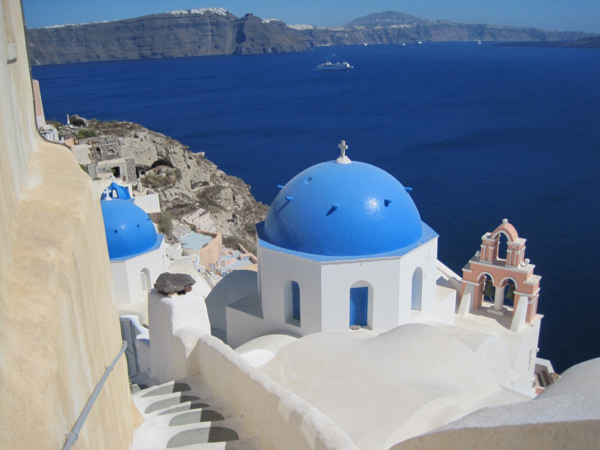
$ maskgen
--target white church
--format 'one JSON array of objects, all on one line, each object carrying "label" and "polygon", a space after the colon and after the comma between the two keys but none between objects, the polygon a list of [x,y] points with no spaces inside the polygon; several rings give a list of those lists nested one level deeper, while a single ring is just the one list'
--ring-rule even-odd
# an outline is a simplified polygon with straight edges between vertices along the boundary
[{"label": "white church", "polygon": [[[409,323],[422,323],[442,329],[469,346],[480,360],[490,369],[500,384],[528,395],[533,395],[537,348],[541,317],[532,311],[530,303],[523,300],[516,316],[512,298],[538,298],[540,277],[532,275],[534,266],[523,263],[525,239],[521,239],[522,255],[514,268],[498,257],[499,236],[506,235],[511,246],[517,231],[505,220],[491,239],[489,232],[484,238],[496,245],[496,252],[485,261],[477,253],[469,264],[484,267],[473,276],[470,266],[465,267],[472,281],[463,280],[437,259],[438,234],[422,221],[416,206],[405,187],[390,174],[375,166],[350,160],[346,154],[347,146],[342,140],[340,157],[336,160],[315,165],[301,172],[284,186],[273,202],[265,222],[257,225],[258,243],[258,273],[231,274],[218,284],[206,300],[213,333],[235,349],[263,336],[276,335],[299,337],[321,332],[339,332],[358,329],[377,335]],[[513,281],[510,289],[504,289],[514,279],[528,278],[534,282],[516,292]],[[489,282],[491,273],[498,282],[498,289]],[[495,299],[489,298],[490,288],[496,291]]]}]

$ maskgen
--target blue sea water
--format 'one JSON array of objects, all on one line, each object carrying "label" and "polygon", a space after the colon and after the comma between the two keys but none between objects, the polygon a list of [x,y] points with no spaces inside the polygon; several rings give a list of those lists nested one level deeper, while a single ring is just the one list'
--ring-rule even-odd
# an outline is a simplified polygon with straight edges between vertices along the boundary
[{"label": "blue sea water", "polygon": [[[40,80],[46,116],[64,121],[67,113],[105,120],[133,121],[182,141],[196,152],[202,151],[224,171],[247,181],[257,199],[269,204],[277,193],[277,188],[309,165],[338,157],[338,141],[346,139],[350,158],[381,166],[410,188],[423,220],[439,233],[439,258],[458,273],[479,246],[481,236],[507,217],[527,240],[527,254],[542,277],[539,312],[545,315],[540,342],[540,356],[551,359],[558,372],[584,360],[600,356],[599,234],[600,214],[600,50],[503,47],[465,43],[425,44],[421,46],[326,47],[313,52],[275,55],[225,56],[93,63],[35,67],[32,76]],[[346,72],[319,72],[314,67],[325,60],[350,62],[356,69]]]}]

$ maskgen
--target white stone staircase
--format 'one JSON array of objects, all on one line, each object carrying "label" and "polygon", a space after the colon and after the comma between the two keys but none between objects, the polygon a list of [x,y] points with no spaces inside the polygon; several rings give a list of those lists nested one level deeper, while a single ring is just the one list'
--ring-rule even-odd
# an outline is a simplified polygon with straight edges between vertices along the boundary
[{"label": "white stone staircase", "polygon": [[135,404],[145,418],[145,422],[135,432],[132,450],[159,450],[177,448],[188,450],[261,450],[259,439],[246,433],[241,420],[220,397],[215,397],[200,377],[191,377],[158,385],[155,379],[147,379],[133,385],[132,390]]}]

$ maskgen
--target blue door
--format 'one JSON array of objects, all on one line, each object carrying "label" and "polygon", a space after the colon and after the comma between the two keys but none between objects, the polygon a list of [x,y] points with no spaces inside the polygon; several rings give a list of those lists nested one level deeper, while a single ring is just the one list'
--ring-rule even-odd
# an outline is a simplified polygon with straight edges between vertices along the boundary
[{"label": "blue door", "polygon": [[368,287],[362,287],[358,288],[350,288],[350,326],[356,325],[367,326],[368,316]]}]

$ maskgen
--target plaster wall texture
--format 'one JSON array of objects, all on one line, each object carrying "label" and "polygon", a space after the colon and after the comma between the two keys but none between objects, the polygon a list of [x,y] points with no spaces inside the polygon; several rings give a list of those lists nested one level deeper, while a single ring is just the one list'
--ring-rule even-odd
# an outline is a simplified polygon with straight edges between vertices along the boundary
[{"label": "plaster wall texture", "polygon": [[193,291],[185,295],[167,297],[153,289],[148,301],[150,329],[151,375],[161,383],[182,378],[186,375],[186,366],[188,357],[195,346],[197,339],[201,334],[210,332],[210,324],[204,299],[200,293]]},{"label": "plaster wall texture", "polygon": [[32,80],[33,91],[34,99],[34,105],[36,120],[36,124],[38,128],[45,126],[46,124],[41,94],[39,80]]},{"label": "plaster wall texture", "polygon": [[404,442],[393,447],[394,450],[439,450],[451,448],[459,448],[468,450],[486,448],[501,450],[512,450],[516,448],[529,448],[554,450],[565,449],[597,449],[600,441],[600,390],[597,381],[600,376],[600,359],[595,359],[575,366],[563,373],[562,378],[556,383],[550,386],[536,398],[528,402],[485,408],[429,433]]},{"label": "plaster wall texture", "polygon": [[[82,171],[67,148],[44,141],[35,130],[34,102],[25,45],[21,6],[18,0],[2,0],[0,11],[0,202],[0,372],[0,447],[14,449],[54,449],[62,446],[100,378],[122,346],[118,317],[111,300],[111,275],[100,206],[91,181]],[[133,430],[142,420],[130,397],[126,360],[122,358],[104,386],[78,439],[77,449],[127,449],[132,439]]]},{"label": "plaster wall texture", "polygon": [[475,352],[477,356],[495,375],[496,380],[502,384],[530,396],[534,393],[532,385],[541,321],[542,317],[538,315],[531,324],[525,324],[518,332],[510,331],[510,325],[511,319],[507,313],[502,317],[491,315],[485,312],[485,306],[479,310],[464,316],[455,316],[455,326],[431,321],[424,322],[452,334]]},{"label": "plaster wall texture", "polygon": [[257,436],[264,450],[357,450],[357,448],[341,428],[312,405],[281,386],[252,366],[228,346],[212,336],[203,334],[199,339],[189,359],[188,375],[201,375],[209,385],[213,393],[223,398],[241,417],[246,431],[251,435]]},{"label": "plaster wall texture", "polygon": [[446,424],[483,407],[519,401],[523,398],[505,390],[493,382],[493,376],[466,346],[449,334],[430,326],[419,324],[407,324],[377,336],[367,330],[319,333],[304,337],[281,348],[273,359],[260,367],[261,371],[320,410],[341,427],[360,449],[388,449],[396,443]]},{"label": "plaster wall texture", "polygon": [[273,335],[262,336],[247,343],[234,350],[254,367],[258,367],[273,359],[278,351],[290,343],[298,339],[287,335],[272,334]]},{"label": "plaster wall texture", "polygon": [[[113,278],[113,298],[116,306],[120,308],[146,301],[148,297],[148,292],[152,288],[158,277],[163,273],[167,271],[165,261],[165,245],[164,240],[160,247],[156,249],[129,259],[118,261],[112,261],[110,265]],[[142,291],[142,285],[141,274],[144,269],[149,276],[148,291]]]}]

